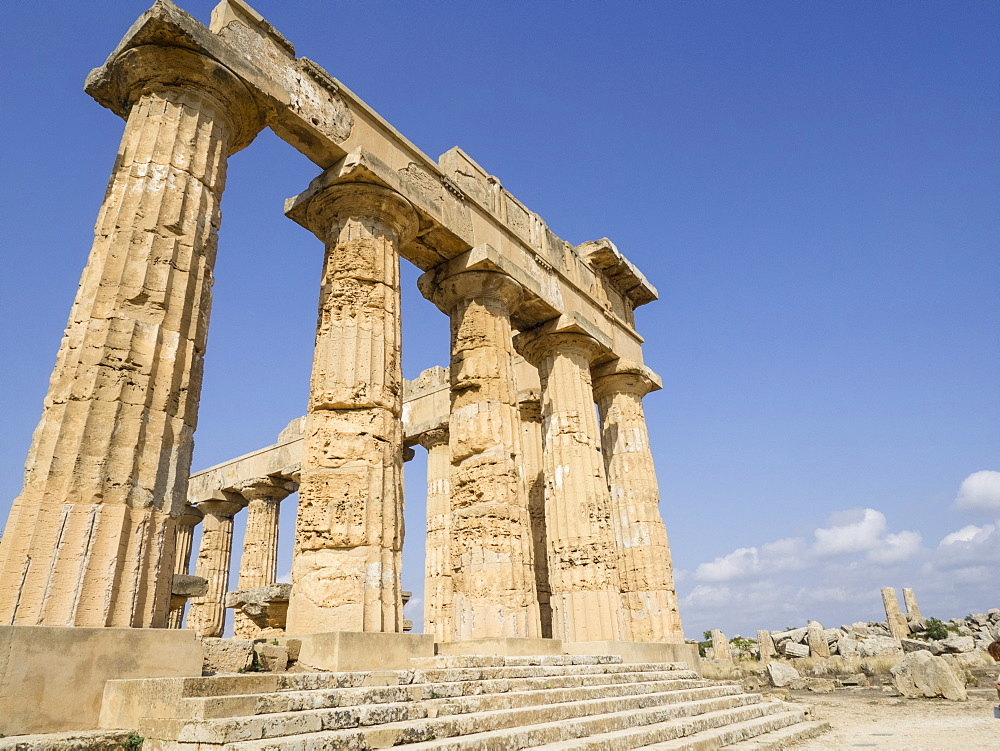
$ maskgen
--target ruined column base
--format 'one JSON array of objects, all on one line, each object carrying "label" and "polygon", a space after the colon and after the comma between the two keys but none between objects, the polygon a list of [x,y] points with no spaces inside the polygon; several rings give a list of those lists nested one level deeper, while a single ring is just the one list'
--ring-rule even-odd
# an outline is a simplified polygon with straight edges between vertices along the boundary
[{"label": "ruined column base", "polygon": [[559,655],[563,654],[563,645],[560,640],[543,638],[486,638],[469,640],[437,643],[435,647],[437,655],[477,655],[500,656],[522,656]]},{"label": "ruined column base", "polygon": [[393,670],[408,669],[410,658],[434,657],[434,637],[429,634],[418,634],[383,632],[357,632],[339,631],[286,637],[277,641],[288,645],[290,652],[297,647],[299,665],[325,670],[336,671]]},{"label": "ruined column base", "polygon": [[271,638],[285,635],[288,608],[291,590],[291,585],[286,583],[277,583],[265,587],[227,592],[225,600],[226,608],[232,608],[236,611],[234,628],[236,637],[252,640],[258,638]]},{"label": "ruined column base", "polygon": [[98,727],[105,682],[114,679],[202,676],[202,644],[193,631],[169,629],[20,626],[0,626],[0,705],[3,717],[0,730],[8,735],[86,730]]},{"label": "ruined column base", "polygon": [[614,641],[592,641],[588,642],[567,642],[563,644],[563,653],[573,655],[620,655],[625,663],[644,663],[677,662],[686,663],[690,669],[701,673],[700,660],[697,646],[693,644],[683,644],[648,642]]}]

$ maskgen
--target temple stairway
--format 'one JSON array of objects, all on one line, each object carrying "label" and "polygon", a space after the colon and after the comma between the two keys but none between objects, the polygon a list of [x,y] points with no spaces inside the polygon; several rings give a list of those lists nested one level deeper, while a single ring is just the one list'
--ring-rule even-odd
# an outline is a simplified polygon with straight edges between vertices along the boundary
[{"label": "temple stairway", "polygon": [[[550,751],[574,749],[773,749],[822,732],[827,726],[809,720],[809,709],[744,692],[739,686],[708,682],[682,665],[667,663],[623,664],[618,656],[505,657],[452,656],[414,660],[411,670],[340,673],[251,674],[136,681],[136,691],[176,697],[157,704],[156,717],[139,717],[137,733],[144,737],[143,751],[312,751],[322,749],[374,749],[404,746],[409,751],[492,751],[532,748]],[[173,682],[158,693],[154,685],[162,681]]]}]

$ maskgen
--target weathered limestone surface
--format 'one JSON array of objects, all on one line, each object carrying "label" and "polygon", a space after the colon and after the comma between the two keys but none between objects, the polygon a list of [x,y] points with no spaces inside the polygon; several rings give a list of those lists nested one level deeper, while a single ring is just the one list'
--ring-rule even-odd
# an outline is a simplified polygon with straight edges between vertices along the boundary
[{"label": "weathered limestone surface", "polygon": [[228,155],[248,145],[264,122],[249,91],[229,70],[208,58],[183,49],[142,46],[124,52],[88,78],[87,91],[128,120],[116,164],[96,225],[94,242],[69,319],[27,462],[24,489],[14,502],[0,549],[0,622],[17,624],[163,626],[167,623],[174,540],[172,516],[184,505],[201,380],[221,198]]},{"label": "weathered limestone surface", "polygon": [[641,399],[659,385],[647,370],[636,364],[617,361],[597,369],[594,391],[600,414],[602,450],[610,488],[612,517],[617,547],[617,567],[621,581],[623,613],[627,638],[633,641],[684,643],[684,636],[678,610],[667,532],[659,511],[659,492]]},{"label": "weathered limestone surface", "polygon": [[892,587],[881,588],[881,594],[887,618],[887,623],[891,636],[897,640],[910,637],[910,629],[905,617],[901,614],[895,591]]},{"label": "weathered limestone surface", "polygon": [[420,278],[421,290],[451,317],[451,413],[449,427],[451,461],[449,554],[452,573],[452,638],[538,638],[540,631],[532,558],[532,542],[525,486],[520,472],[521,434],[513,360],[511,314],[522,294],[522,287],[507,276],[493,271],[468,271],[442,279],[431,271]]},{"label": "weathered limestone surface", "polygon": [[199,503],[198,507],[203,513],[202,534],[196,568],[196,575],[208,580],[208,591],[204,596],[192,598],[187,620],[187,628],[195,630],[203,637],[221,637],[225,619],[225,596],[228,586],[231,560],[234,516],[243,506],[243,499],[237,500],[210,500]]},{"label": "weathered limestone surface", "polygon": [[542,390],[543,462],[546,484],[546,526],[548,538],[548,570],[551,588],[552,636],[567,642],[621,640],[624,630],[615,538],[611,517],[611,501],[599,441],[589,366],[602,347],[591,335],[574,331],[561,332],[544,329],[520,334],[516,340],[521,354],[538,367]]},{"label": "weathered limestone surface", "polygon": [[[202,521],[203,513],[196,506],[186,505],[176,521],[175,528],[175,544],[174,575],[187,575],[190,569],[194,527]],[[179,596],[175,591],[171,592],[170,610],[167,624],[169,628],[182,628],[184,608],[188,597]]]},{"label": "weathered limestone surface", "polygon": [[907,620],[911,622],[920,622],[922,618],[913,588],[902,588]]},{"label": "weathered limestone surface", "polygon": [[715,659],[724,660],[731,660],[732,658],[730,643],[721,630],[714,628],[710,633]]},{"label": "weathered limestone surface", "polygon": [[400,631],[403,622],[398,567],[402,541],[402,378],[400,358],[400,302],[398,246],[416,231],[416,214],[406,201],[388,189],[364,184],[325,184],[322,175],[300,196],[288,202],[287,214],[322,239],[326,248],[301,479],[288,622],[289,634],[337,631]]},{"label": "weathered limestone surface", "polygon": [[452,641],[452,583],[449,548],[451,519],[450,506],[450,482],[451,466],[448,433],[447,429],[436,429],[421,435],[419,441],[428,451],[426,513],[427,523],[424,604],[424,631],[434,636],[436,642]]},{"label": "weathered limestone surface", "polygon": [[[264,587],[275,583],[277,576],[277,563],[280,502],[298,488],[296,483],[282,478],[262,477],[242,484],[237,490],[247,500],[247,515],[243,551],[240,563],[238,590],[246,590]],[[259,627],[242,610],[237,609],[234,614],[234,633],[238,638],[253,639],[258,635]]]},{"label": "weathered limestone surface", "polygon": [[773,639],[769,631],[765,630],[757,630],[757,637],[759,653],[759,660],[764,661],[776,655],[777,653]]},{"label": "weathered limestone surface", "polygon": [[[545,524],[545,482],[542,457],[542,429],[541,408],[538,389],[526,392],[522,391],[519,398],[519,412],[521,420],[522,441],[521,468],[526,489],[533,548],[533,562],[538,603],[541,637],[552,638],[552,626],[551,591],[548,573],[547,547],[548,539]],[[518,380],[519,387],[523,379]]]},{"label": "weathered limestone surface", "polygon": [[807,637],[808,644],[811,656],[822,657],[830,657],[830,648],[822,624],[815,621],[809,621],[807,627],[808,628]]},{"label": "weathered limestone surface", "polygon": [[964,701],[968,699],[967,691],[962,681],[945,659],[921,650],[909,653],[890,670],[895,687],[905,697],[941,697],[955,701]]}]

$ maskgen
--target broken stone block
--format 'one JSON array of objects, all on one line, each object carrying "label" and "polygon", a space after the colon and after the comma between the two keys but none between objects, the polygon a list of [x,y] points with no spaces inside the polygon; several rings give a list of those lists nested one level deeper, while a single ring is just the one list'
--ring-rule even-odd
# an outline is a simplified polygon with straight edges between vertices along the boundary
[{"label": "broken stone block", "polygon": [[835,684],[833,680],[813,677],[814,678],[805,678],[803,682],[803,688],[815,693],[832,693],[835,689]]},{"label": "broken stone block", "polygon": [[252,666],[254,651],[252,642],[247,640],[219,638],[210,637],[202,640],[204,651],[203,674],[235,673],[247,670]]},{"label": "broken stone block", "polygon": [[289,660],[289,652],[288,647],[266,643],[254,643],[253,648],[255,656],[257,668],[266,672],[286,672]]},{"label": "broken stone block", "polygon": [[846,658],[857,657],[860,655],[860,644],[858,640],[850,637],[843,637],[837,642],[838,651],[841,656]]},{"label": "broken stone block", "polygon": [[969,698],[962,681],[944,658],[932,656],[929,652],[921,650],[907,655],[890,670],[896,689],[905,697],[941,697],[955,701],[964,701]]},{"label": "broken stone block", "polygon": [[780,649],[785,656],[792,657],[807,657],[809,654],[809,646],[790,641],[786,641],[781,644]]},{"label": "broken stone block", "polygon": [[888,636],[870,636],[860,640],[859,645],[859,651],[862,657],[870,657],[885,654],[902,654],[902,649],[899,640]]},{"label": "broken stone block", "polygon": [[206,578],[197,576],[180,574],[173,574],[172,581],[172,595],[186,598],[203,596],[207,593],[208,585],[208,581]]},{"label": "broken stone block", "polygon": [[767,664],[767,669],[770,682],[773,687],[784,687],[789,685],[794,681],[800,679],[800,674],[795,668],[776,661],[772,661]]},{"label": "broken stone block", "polygon": [[869,678],[863,673],[858,673],[847,676],[842,676],[837,679],[841,686],[869,686]]},{"label": "broken stone block", "polygon": [[225,599],[226,607],[235,609],[247,617],[262,632],[260,636],[270,636],[273,632],[285,631],[291,588],[289,583],[278,583],[264,587],[228,592]]},{"label": "broken stone block", "polygon": [[948,654],[952,654],[970,652],[975,649],[975,639],[970,635],[959,635],[949,637],[939,642],[942,653]]},{"label": "broken stone block", "polygon": [[910,653],[923,650],[935,655],[941,654],[941,648],[938,642],[917,640],[915,639],[902,639],[901,643],[904,653]]}]

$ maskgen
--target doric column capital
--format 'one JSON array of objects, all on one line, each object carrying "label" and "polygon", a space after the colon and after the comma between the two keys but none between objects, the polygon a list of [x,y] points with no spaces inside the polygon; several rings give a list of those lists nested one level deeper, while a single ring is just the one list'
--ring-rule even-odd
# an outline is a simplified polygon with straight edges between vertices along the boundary
[{"label": "doric column capital", "polygon": [[373,220],[391,230],[395,234],[399,245],[410,241],[415,236],[419,223],[419,219],[415,209],[404,197],[389,188],[365,183],[338,183],[331,185],[323,185],[322,174],[305,192],[286,201],[285,215],[315,234],[324,244],[336,240],[336,231],[342,222],[352,217]]},{"label": "doric column capital", "polygon": [[514,336],[514,344],[516,351],[530,363],[536,367],[550,354],[558,352],[578,352],[590,363],[605,350],[602,344],[588,334],[577,332],[547,332],[535,329]]},{"label": "doric column capital", "polygon": [[198,509],[206,515],[210,515],[221,519],[232,518],[238,512],[245,507],[246,503],[234,498],[225,500],[217,499],[213,499],[201,501],[196,504]]},{"label": "doric column capital", "polygon": [[176,521],[177,525],[183,527],[193,527],[200,523],[204,516],[204,512],[194,505],[186,504],[181,514]]},{"label": "doric column capital", "polygon": [[84,89],[100,103],[126,119],[133,105],[145,94],[175,91],[181,96],[192,96],[209,105],[228,125],[227,153],[232,154],[248,146],[264,126],[264,112],[256,98],[245,84],[229,69],[210,57],[185,48],[144,45],[125,50],[89,75]]},{"label": "doric column capital", "polygon": [[501,272],[493,271],[474,270],[457,273],[439,281],[434,272],[427,272],[418,279],[418,286],[425,297],[433,302],[447,315],[451,315],[459,304],[468,300],[491,300],[499,302],[509,314],[517,309],[524,294],[524,288],[510,276]]},{"label": "doric column capital", "polygon": [[266,476],[253,479],[240,484],[235,488],[240,495],[249,502],[259,500],[279,502],[298,489],[298,485],[294,481],[278,477]]},{"label": "doric column capital", "polygon": [[447,427],[441,428],[433,429],[420,434],[416,439],[419,444],[429,451],[436,446],[449,443],[449,431]]},{"label": "doric column capital", "polygon": [[649,368],[638,362],[625,359],[617,359],[594,367],[591,374],[595,391],[595,398],[600,399],[603,395],[614,392],[621,392],[634,393],[641,397],[652,391],[661,390],[662,382],[659,376]]}]

